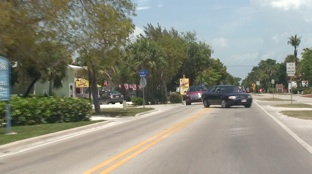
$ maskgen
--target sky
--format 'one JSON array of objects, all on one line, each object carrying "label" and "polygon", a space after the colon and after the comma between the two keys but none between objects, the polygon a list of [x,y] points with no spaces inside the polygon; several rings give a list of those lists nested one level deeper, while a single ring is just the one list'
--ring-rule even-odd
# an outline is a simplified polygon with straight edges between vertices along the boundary
[{"label": "sky", "polygon": [[285,58],[293,53],[294,48],[287,43],[290,37],[296,35],[301,38],[301,42],[298,48],[298,58],[300,59],[303,48],[312,48],[312,0],[132,0],[137,5],[136,12],[137,16],[133,17],[133,22],[136,26],[135,33],[141,33],[148,23],[157,26],[158,24],[164,29],[174,29],[181,33],[190,32],[195,32],[198,41],[202,41],[211,46],[213,51],[212,58],[220,59],[223,64],[227,67],[227,71],[233,76],[245,79],[254,66],[257,66],[261,60],[274,59],[278,63],[284,62]]}]

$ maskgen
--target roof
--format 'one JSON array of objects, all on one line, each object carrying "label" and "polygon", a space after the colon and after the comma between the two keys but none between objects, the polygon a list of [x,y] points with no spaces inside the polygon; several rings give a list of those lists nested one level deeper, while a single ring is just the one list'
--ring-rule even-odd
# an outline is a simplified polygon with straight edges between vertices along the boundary
[{"label": "roof", "polygon": [[68,65],[68,67],[74,69],[74,70],[78,70],[83,69],[83,67],[74,65]]}]

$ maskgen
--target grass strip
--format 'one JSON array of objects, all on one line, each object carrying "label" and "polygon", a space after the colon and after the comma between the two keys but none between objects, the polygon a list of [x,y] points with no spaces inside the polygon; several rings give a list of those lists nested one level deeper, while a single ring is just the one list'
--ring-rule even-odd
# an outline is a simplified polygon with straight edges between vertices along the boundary
[{"label": "grass strip", "polygon": [[276,107],[280,107],[295,108],[312,108],[312,105],[308,104],[297,103],[295,104],[280,104],[270,105]]},{"label": "grass strip", "polygon": [[[138,114],[139,113],[146,112],[152,110],[154,110],[154,108],[129,108],[125,109],[121,108],[103,108],[105,109],[101,109],[101,113],[99,114],[95,114],[97,115],[113,117],[128,116],[134,116]],[[95,115],[94,112],[93,115]]]},{"label": "grass strip", "polygon": [[38,125],[16,126],[12,126],[11,128],[11,132],[17,134],[13,134],[7,135],[6,132],[6,127],[0,127],[0,145],[1,145],[21,140],[38,136],[56,132],[65,130],[77,127],[85,126],[86,125],[93,124],[99,122],[91,121],[84,121],[80,122],[64,123],[42,124]]},{"label": "grass strip", "polygon": [[273,98],[256,98],[257,100],[266,101],[293,101],[295,100],[287,99]]},{"label": "grass strip", "polygon": [[[83,126],[96,123],[99,121],[84,121],[80,122],[62,123],[44,124],[36,125],[16,126],[12,126],[11,128],[11,132],[17,133],[8,135],[6,133],[6,127],[0,127],[0,145],[6,144],[17,141],[38,136],[47,134],[61,131],[69,129]],[[134,116],[139,113],[154,110],[154,108],[129,108],[125,109],[119,108],[109,108],[105,109],[101,109],[101,113],[97,115],[114,117],[123,116]],[[94,115],[95,117],[94,111],[92,115]]]},{"label": "grass strip", "polygon": [[298,111],[280,111],[281,114],[286,115],[290,117],[298,118],[299,119],[312,120],[312,111],[308,110],[302,110]]}]

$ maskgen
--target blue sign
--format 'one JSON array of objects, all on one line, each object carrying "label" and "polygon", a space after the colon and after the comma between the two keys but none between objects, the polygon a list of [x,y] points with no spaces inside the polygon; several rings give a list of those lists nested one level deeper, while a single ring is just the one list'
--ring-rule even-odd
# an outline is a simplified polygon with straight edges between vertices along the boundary
[{"label": "blue sign", "polygon": [[144,69],[146,70],[142,70],[137,73],[141,76],[139,77],[146,77],[148,74],[148,70]]},{"label": "blue sign", "polygon": [[0,56],[0,101],[6,101],[10,100],[10,77],[9,79],[10,71],[10,65],[9,61],[5,58]]}]

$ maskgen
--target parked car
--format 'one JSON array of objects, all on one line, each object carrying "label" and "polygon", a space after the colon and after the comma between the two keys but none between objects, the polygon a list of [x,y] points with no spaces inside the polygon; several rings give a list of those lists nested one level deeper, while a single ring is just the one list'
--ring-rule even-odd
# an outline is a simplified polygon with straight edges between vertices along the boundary
[{"label": "parked car", "polygon": [[186,105],[191,105],[191,103],[196,102],[202,102],[202,95],[207,89],[203,86],[190,86],[187,91],[186,94],[186,99],[185,97]]},{"label": "parked car", "polygon": [[116,91],[104,91],[100,96],[100,102],[106,104],[112,103],[113,104],[118,103],[122,104],[124,100],[124,97],[120,92]]},{"label": "parked car", "polygon": [[249,93],[245,93],[240,87],[232,85],[217,85],[210,90],[202,94],[202,98],[204,107],[210,107],[210,105],[221,105],[222,108],[227,108],[236,105],[241,105],[247,108],[251,107],[252,103],[252,97]]}]

